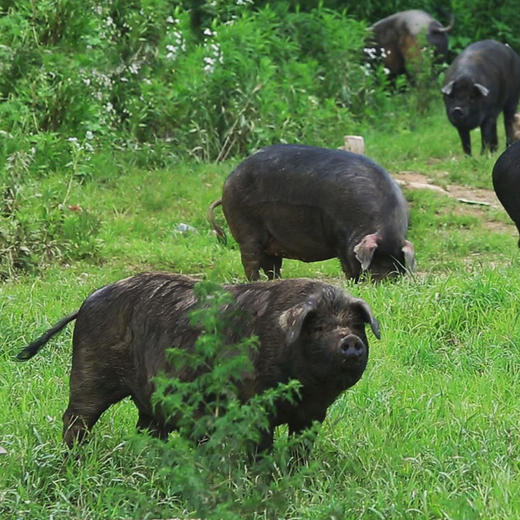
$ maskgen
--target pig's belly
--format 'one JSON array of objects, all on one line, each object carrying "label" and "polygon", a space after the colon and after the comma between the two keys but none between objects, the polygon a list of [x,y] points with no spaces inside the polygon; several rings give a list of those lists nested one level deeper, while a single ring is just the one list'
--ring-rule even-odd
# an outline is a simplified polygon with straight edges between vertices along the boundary
[{"label": "pig's belly", "polygon": [[337,256],[334,238],[334,230],[329,218],[319,209],[309,206],[288,206],[272,205],[272,208],[264,206],[264,224],[267,237],[264,249],[267,254],[287,258],[296,259],[308,262],[323,260]]}]

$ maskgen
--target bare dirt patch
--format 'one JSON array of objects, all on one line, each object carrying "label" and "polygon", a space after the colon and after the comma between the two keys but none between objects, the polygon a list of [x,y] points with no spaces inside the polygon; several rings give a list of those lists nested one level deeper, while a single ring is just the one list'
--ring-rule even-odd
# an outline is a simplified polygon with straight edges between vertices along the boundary
[{"label": "bare dirt patch", "polygon": [[392,175],[399,185],[408,189],[424,189],[434,191],[461,202],[460,206],[454,211],[458,214],[469,214],[477,216],[480,218],[484,217],[484,224],[486,228],[495,231],[504,231],[514,233],[515,228],[512,222],[507,223],[492,218],[486,208],[503,209],[494,191],[480,188],[475,188],[453,184],[449,184],[444,187],[439,186],[431,183],[430,179],[422,173],[409,171],[403,171]]},{"label": "bare dirt patch", "polygon": [[470,201],[471,202],[480,203],[484,206],[488,206],[500,208],[501,206],[493,190],[475,188],[453,184],[448,184],[445,188],[431,183],[430,179],[425,175],[418,172],[403,171],[393,175],[394,178],[398,184],[409,189],[427,189],[441,193],[458,200],[462,202]]}]

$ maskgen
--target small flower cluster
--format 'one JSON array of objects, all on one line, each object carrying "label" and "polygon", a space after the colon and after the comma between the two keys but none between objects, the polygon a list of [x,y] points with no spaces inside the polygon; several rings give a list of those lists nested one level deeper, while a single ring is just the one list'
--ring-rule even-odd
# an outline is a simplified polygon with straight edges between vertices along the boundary
[{"label": "small flower cluster", "polygon": [[89,141],[93,141],[94,135],[92,131],[88,130],[85,134],[85,138],[81,143],[77,137],[70,137],[66,140],[71,143],[73,149],[77,152],[86,152],[91,153],[95,150],[92,145]]},{"label": "small flower cluster", "polygon": [[204,34],[206,37],[204,49],[207,53],[202,60],[204,64],[203,69],[205,73],[209,74],[213,73],[217,64],[223,64],[223,57],[220,46],[216,43],[210,43],[209,40],[217,35],[217,33],[208,28],[204,29]]},{"label": "small flower cluster", "polygon": [[168,24],[166,39],[168,42],[166,45],[167,55],[166,53],[166,58],[173,61],[182,53],[186,53],[186,44],[185,39],[181,30],[181,21],[170,16],[166,20]]},{"label": "small flower cluster", "polygon": [[[370,47],[362,49],[364,53],[368,58],[368,59],[373,61],[379,58],[385,59],[387,57],[391,55],[391,50],[383,47],[379,47],[373,48],[374,47]],[[370,64],[366,63],[367,64],[361,65],[362,72],[364,72],[365,76],[369,76],[372,72],[372,68]],[[383,68],[384,73],[388,75],[391,71],[386,67]]]},{"label": "small flower cluster", "polygon": [[370,59],[375,59],[379,57],[385,58],[391,54],[391,50],[390,49],[386,49],[383,47],[380,47],[376,48],[364,48],[363,51]]},{"label": "small flower cluster", "polygon": [[90,69],[81,69],[79,72],[82,83],[87,87],[87,95],[99,102],[101,109],[99,123],[103,126],[113,125],[116,121],[116,116],[114,108],[110,101],[115,82],[111,76],[94,68]]}]

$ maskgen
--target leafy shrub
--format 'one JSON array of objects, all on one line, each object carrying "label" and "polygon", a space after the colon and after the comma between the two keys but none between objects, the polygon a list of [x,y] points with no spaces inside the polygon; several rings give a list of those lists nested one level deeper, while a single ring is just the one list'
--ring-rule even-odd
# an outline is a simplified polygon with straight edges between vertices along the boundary
[{"label": "leafy shrub", "polygon": [[[518,44],[511,20],[518,20],[518,10],[506,3],[492,9],[486,3],[461,0],[451,5],[426,0],[419,5],[403,0],[383,4],[327,1],[316,6],[312,3],[228,1],[204,3],[187,0],[174,4],[160,0],[114,0],[104,3],[75,0],[35,2],[4,2],[0,26],[0,132],[8,139],[0,139],[0,168],[4,167],[11,153],[19,151],[33,155],[27,171],[43,173],[50,170],[67,169],[71,163],[84,172],[90,156],[116,144],[124,151],[141,152],[148,158],[161,164],[174,158],[190,156],[205,160],[221,160],[233,156],[244,156],[260,146],[282,141],[298,141],[335,146],[346,127],[351,131],[388,113],[402,112],[399,96],[388,95],[386,80],[380,73],[366,74],[361,54],[366,25],[399,10],[420,7],[439,18],[452,11],[457,21],[452,33],[452,48],[456,50],[479,38],[494,37]],[[81,144],[88,138],[93,150],[80,156],[65,141],[73,137]],[[433,97],[435,83],[417,97]],[[151,155],[144,144],[160,149]]]},{"label": "leafy shrub", "polygon": [[238,398],[238,384],[243,375],[252,370],[249,353],[256,345],[256,338],[247,338],[233,345],[228,344],[229,329],[238,327],[242,317],[228,307],[233,301],[230,294],[212,282],[200,282],[195,288],[200,308],[192,312],[190,318],[192,325],[203,331],[197,340],[193,352],[180,349],[169,349],[169,360],[179,373],[199,373],[198,377],[191,381],[159,375],[155,380],[156,386],[153,401],[167,417],[175,417],[178,433],[170,435],[166,442],[148,438],[143,440],[148,446],[146,450],[161,467],[163,475],[177,491],[187,510],[202,518],[240,518],[263,509],[271,512],[283,506],[291,489],[304,476],[305,471],[281,479],[290,443],[278,443],[277,457],[267,454],[252,464],[252,448],[268,425],[268,414],[277,400],[285,399],[292,400],[296,395],[299,384],[293,381],[253,397],[243,404]]},{"label": "leafy shrub", "polygon": [[32,270],[43,267],[51,260],[58,261],[86,258],[97,258],[102,244],[98,236],[100,223],[96,215],[78,206],[64,206],[54,193],[45,192],[30,196],[26,195],[21,181],[21,177],[27,164],[27,159],[21,151],[11,156],[12,160],[6,175],[0,179],[0,278],[8,278],[20,270]]},{"label": "leafy shrub", "polygon": [[[215,6],[212,21],[199,36],[194,32],[188,12],[161,0],[124,2],[115,0],[105,4],[62,1],[33,4],[23,1],[8,9],[0,22],[0,59],[1,130],[12,137],[10,144],[0,144],[0,160],[5,162],[13,151],[35,149],[29,171],[65,168],[79,158],[72,148],[63,145],[40,152],[53,141],[41,136],[57,136],[57,140],[76,139],[80,144],[88,137],[93,152],[116,141],[128,148],[142,148],[141,143],[158,144],[158,140],[169,144],[172,156],[190,156],[207,160],[222,160],[233,155],[243,155],[260,146],[280,141],[303,141],[323,144],[338,140],[337,125],[350,125],[364,116],[376,86],[360,67],[360,52],[364,36],[364,24],[341,14],[321,8],[308,13],[291,13],[282,2],[255,11],[249,3],[222,2]],[[78,166],[87,162],[87,154],[83,154]]]}]

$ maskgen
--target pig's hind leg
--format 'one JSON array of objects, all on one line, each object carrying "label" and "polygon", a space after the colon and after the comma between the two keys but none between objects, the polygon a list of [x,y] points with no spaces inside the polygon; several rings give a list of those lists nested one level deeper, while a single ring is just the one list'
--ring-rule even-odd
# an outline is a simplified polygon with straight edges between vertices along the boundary
[{"label": "pig's hind leg", "polygon": [[76,442],[81,442],[85,436],[95,424],[103,412],[111,405],[118,402],[131,393],[122,386],[118,377],[113,373],[98,372],[94,376],[86,371],[74,370],[73,366],[70,382],[70,393],[69,404],[63,416],[63,440],[70,447]]},{"label": "pig's hind leg", "polygon": [[242,263],[246,277],[250,281],[256,281],[260,279],[259,270],[262,264],[263,254],[263,249],[260,242],[253,238],[248,238],[247,240],[239,242]]},{"label": "pig's hind leg", "polygon": [[151,435],[162,440],[166,440],[169,432],[172,428],[167,427],[156,419],[154,416],[150,415],[146,412],[139,410],[138,422],[136,426],[137,430],[141,432],[146,431]]},{"label": "pig's hind leg", "polygon": [[281,278],[282,257],[264,254],[261,261],[261,267],[269,280],[276,278]]}]

